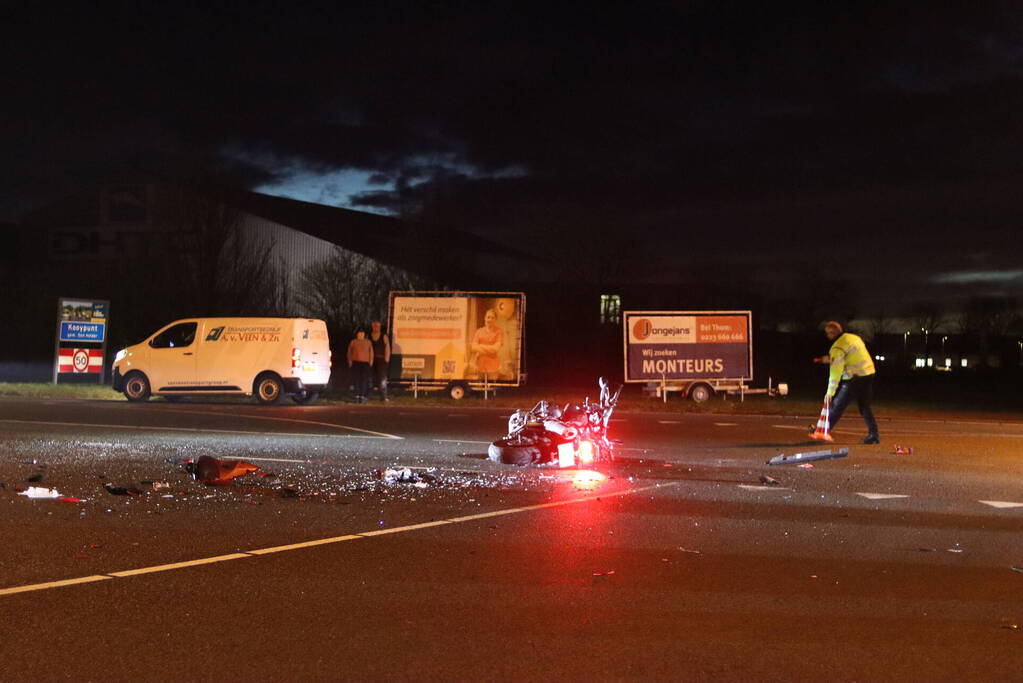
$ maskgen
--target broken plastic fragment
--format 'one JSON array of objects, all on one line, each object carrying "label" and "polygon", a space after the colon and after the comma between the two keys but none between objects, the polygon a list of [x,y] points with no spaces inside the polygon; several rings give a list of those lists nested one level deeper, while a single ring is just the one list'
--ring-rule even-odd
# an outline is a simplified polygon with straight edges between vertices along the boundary
[{"label": "broken plastic fragment", "polygon": [[59,498],[61,494],[57,490],[43,487],[29,487],[17,494],[32,498]]},{"label": "broken plastic fragment", "polygon": [[907,447],[899,445],[894,445],[893,449],[892,454],[901,455],[907,455],[912,454],[913,450],[911,447]]},{"label": "broken plastic fragment", "polygon": [[112,486],[114,485],[108,483],[103,486],[110,494],[115,495],[139,497],[142,495],[142,491],[134,487]]},{"label": "broken plastic fragment", "polygon": [[222,485],[227,484],[234,478],[258,471],[259,467],[250,463],[240,460],[224,461],[204,454],[196,461],[191,469],[191,473],[196,480],[211,485]]}]

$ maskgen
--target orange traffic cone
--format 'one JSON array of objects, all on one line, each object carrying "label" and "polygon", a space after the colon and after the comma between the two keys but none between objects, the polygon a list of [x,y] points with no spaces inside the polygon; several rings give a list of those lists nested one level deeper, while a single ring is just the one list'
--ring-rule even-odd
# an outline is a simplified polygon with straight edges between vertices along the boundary
[{"label": "orange traffic cone", "polygon": [[830,433],[829,428],[829,417],[830,397],[826,396],[823,405],[821,414],[814,430],[808,435],[813,439],[827,441],[833,441],[834,439]]}]

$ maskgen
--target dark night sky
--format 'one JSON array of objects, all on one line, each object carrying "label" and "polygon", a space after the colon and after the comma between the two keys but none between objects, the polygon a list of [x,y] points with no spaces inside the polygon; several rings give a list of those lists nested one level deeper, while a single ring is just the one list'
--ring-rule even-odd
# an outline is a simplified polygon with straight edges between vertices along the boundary
[{"label": "dark night sky", "polygon": [[330,4],[238,2],[209,7],[187,3],[79,3],[3,20],[6,53],[0,131],[5,162],[0,169],[0,220],[10,220],[37,202],[126,168],[184,171],[214,168],[259,191],[364,210],[417,214],[502,238],[577,234],[582,227],[606,231],[600,244],[637,261],[661,255],[644,270],[651,279],[671,280],[715,262],[769,283],[774,274],[819,270],[852,280],[867,304],[922,299],[940,301],[964,294],[1023,294],[1023,263],[1015,234],[1023,214],[1023,115],[1023,6],[1018,3],[860,2],[691,2],[536,4],[371,2]]}]

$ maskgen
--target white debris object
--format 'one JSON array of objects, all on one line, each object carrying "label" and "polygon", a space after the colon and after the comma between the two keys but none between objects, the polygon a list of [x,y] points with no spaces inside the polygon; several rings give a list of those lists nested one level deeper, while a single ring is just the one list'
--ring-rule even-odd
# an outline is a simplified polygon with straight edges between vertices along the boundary
[{"label": "white debris object", "polygon": [[57,498],[62,495],[57,490],[44,487],[35,487],[33,486],[18,494],[32,498]]}]

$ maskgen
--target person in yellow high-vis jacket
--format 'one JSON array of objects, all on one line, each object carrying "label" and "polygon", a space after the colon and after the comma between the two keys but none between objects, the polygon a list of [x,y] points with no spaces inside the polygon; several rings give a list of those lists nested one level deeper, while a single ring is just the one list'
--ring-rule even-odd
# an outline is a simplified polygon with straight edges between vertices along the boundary
[{"label": "person in yellow high-vis jacket", "polygon": [[826,396],[830,399],[829,432],[839,420],[852,398],[856,397],[858,409],[866,424],[869,433],[861,442],[865,444],[880,444],[877,422],[872,410],[873,390],[875,371],[873,360],[862,338],[855,334],[844,332],[841,323],[830,321],[824,324],[825,336],[833,342],[828,356],[816,358],[814,362],[822,362],[830,364],[829,381]]}]

